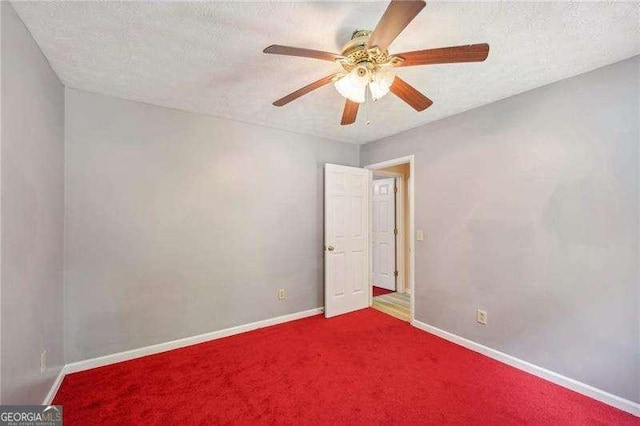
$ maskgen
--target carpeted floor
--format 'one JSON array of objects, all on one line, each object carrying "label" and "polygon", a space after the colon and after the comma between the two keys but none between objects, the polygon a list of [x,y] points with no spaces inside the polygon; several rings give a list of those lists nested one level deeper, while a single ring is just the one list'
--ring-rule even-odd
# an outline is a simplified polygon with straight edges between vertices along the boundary
[{"label": "carpeted floor", "polygon": [[410,295],[396,292],[385,294],[373,298],[372,308],[393,316],[404,321],[410,321],[411,316],[410,305]]},{"label": "carpeted floor", "polygon": [[53,403],[64,405],[64,421],[65,425],[130,424],[475,424],[638,424],[638,418],[473,352],[417,329],[406,323],[372,309],[365,310],[328,319],[317,316],[164,353],[69,375],[65,379]]},{"label": "carpeted floor", "polygon": [[381,296],[382,295],[392,293],[394,292],[394,290],[390,290],[375,286],[372,286],[373,291],[373,297]]}]

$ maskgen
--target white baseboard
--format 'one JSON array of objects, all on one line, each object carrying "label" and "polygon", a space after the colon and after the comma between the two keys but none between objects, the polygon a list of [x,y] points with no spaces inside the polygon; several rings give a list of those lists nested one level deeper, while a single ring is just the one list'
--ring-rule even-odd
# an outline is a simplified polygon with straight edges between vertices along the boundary
[{"label": "white baseboard", "polygon": [[67,364],[63,367],[61,371],[46,397],[43,404],[47,405],[52,401],[60,386],[65,375],[86,370],[163,352],[238,334],[270,326],[300,319],[320,314],[324,312],[324,308],[321,307],[242,325],[212,332],[171,341],[135,349],[90,359]]},{"label": "white baseboard", "polygon": [[634,415],[640,417],[640,404],[631,401],[562,375],[491,348],[435,327],[417,320],[413,320],[412,325],[422,330],[499,361],[584,395]]},{"label": "white baseboard", "polygon": [[66,366],[62,366],[59,373],[56,378],[47,394],[44,399],[42,405],[50,405],[52,402],[57,392],[61,385],[65,375],[66,374],[65,369]]},{"label": "white baseboard", "polygon": [[238,334],[282,323],[304,318],[322,313],[325,308],[316,308],[310,310],[259,321],[212,332],[171,341],[135,349],[77,362],[72,363],[65,365],[65,373],[68,374],[142,357],[213,340]]}]

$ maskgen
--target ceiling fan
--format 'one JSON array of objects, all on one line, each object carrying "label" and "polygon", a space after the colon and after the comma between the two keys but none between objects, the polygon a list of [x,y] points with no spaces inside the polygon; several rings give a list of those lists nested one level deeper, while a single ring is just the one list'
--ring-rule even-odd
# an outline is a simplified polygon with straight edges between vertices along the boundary
[{"label": "ceiling fan", "polygon": [[390,55],[386,49],[427,4],[424,0],[392,0],[373,31],[359,30],[354,32],[351,39],[343,48],[341,54],[288,46],[272,45],[264,49],[264,53],[311,58],[335,62],[342,66],[342,70],[307,85],[274,102],[273,105],[280,107],[312,91],[333,82],[338,92],[346,98],[341,124],[348,125],[355,122],[359,105],[365,101],[367,86],[373,100],[379,99],[390,91],[412,107],[417,111],[422,111],[432,105],[432,101],[396,75],[392,70],[397,67],[402,67],[435,64],[484,61],[488,57],[489,44],[478,44],[422,50]]}]

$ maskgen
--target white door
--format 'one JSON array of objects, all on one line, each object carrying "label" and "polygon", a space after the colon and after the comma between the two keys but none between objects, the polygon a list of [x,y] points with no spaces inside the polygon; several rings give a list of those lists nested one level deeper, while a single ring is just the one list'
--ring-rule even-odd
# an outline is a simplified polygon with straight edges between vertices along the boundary
[{"label": "white door", "polygon": [[386,289],[396,291],[395,268],[396,243],[394,229],[395,231],[395,178],[386,178],[373,181],[372,209],[373,213],[372,234],[372,251],[373,257],[372,280],[373,285]]},{"label": "white door", "polygon": [[371,172],[365,169],[329,164],[325,164],[325,316],[329,317],[369,307],[369,204]]}]

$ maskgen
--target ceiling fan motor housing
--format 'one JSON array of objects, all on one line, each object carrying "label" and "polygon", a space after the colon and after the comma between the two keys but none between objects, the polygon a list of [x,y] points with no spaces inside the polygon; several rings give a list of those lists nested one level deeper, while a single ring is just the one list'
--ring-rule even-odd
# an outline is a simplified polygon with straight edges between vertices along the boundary
[{"label": "ceiling fan motor housing", "polygon": [[389,56],[387,50],[382,50],[377,46],[372,46],[367,49],[367,44],[372,33],[370,30],[356,30],[353,33],[350,41],[345,44],[342,49],[342,58],[337,60],[347,72],[363,64],[368,70],[372,71],[383,65],[398,65],[404,60],[396,56]]}]

